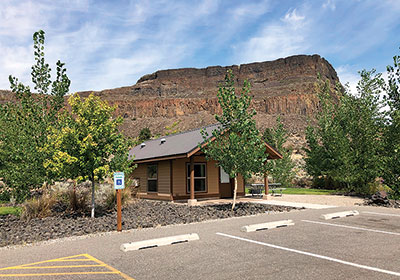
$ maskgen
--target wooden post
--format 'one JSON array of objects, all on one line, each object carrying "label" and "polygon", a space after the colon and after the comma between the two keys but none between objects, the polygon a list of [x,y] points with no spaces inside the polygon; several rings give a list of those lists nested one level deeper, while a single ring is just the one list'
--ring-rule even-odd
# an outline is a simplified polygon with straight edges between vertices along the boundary
[{"label": "wooden post", "polygon": [[265,192],[265,196],[267,196],[269,192],[268,181],[268,175],[266,172],[264,175],[264,180]]},{"label": "wooden post", "polygon": [[194,161],[193,157],[194,156],[190,157],[190,199],[193,200],[195,199],[194,192]]},{"label": "wooden post", "polygon": [[122,221],[121,204],[121,189],[117,189],[116,192],[117,190],[117,231],[121,232],[122,230]]}]

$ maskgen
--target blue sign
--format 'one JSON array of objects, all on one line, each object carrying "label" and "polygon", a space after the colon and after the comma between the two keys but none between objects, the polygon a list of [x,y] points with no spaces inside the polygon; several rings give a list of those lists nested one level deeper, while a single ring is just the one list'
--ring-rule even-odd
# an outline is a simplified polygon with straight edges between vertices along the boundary
[{"label": "blue sign", "polygon": [[122,172],[114,172],[114,189],[124,189],[125,185],[124,184],[124,173]]}]

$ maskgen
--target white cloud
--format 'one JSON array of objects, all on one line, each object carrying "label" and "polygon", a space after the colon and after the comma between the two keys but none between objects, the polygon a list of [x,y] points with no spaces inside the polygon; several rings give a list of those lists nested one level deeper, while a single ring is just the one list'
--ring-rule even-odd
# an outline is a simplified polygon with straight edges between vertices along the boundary
[{"label": "white cloud", "polygon": [[254,3],[249,2],[245,1],[244,4],[235,7],[229,10],[228,13],[233,17],[233,21],[244,20],[242,19],[258,17],[259,16],[266,13],[270,8],[270,1],[268,0],[263,0],[265,1],[261,1]]},{"label": "white cloud", "polygon": [[386,0],[382,2],[384,3],[382,4],[385,4],[392,8],[393,9],[397,10],[398,12],[400,9],[400,1],[396,0]]},{"label": "white cloud", "polygon": [[337,10],[336,9],[336,5],[335,0],[327,0],[322,6],[323,9],[329,9],[333,11]]},{"label": "white cloud", "polygon": [[360,76],[357,71],[352,69],[349,65],[342,65],[336,68],[336,69],[340,82],[344,85],[348,84],[351,93],[353,94],[357,94],[357,86],[359,79],[360,81]]},{"label": "white cloud", "polygon": [[30,68],[32,64],[33,60],[33,55],[31,50],[27,47],[11,47],[5,46],[0,43],[0,54],[1,52],[0,61],[1,66],[0,71],[1,76],[0,81],[0,89],[9,89],[10,85],[8,80],[8,76],[11,75],[19,78],[21,82],[25,83],[25,81],[30,82]]},{"label": "white cloud", "polygon": [[[57,58],[66,63],[67,72],[71,80],[71,91],[86,90],[98,90],[134,84],[140,76],[162,69],[180,67],[202,67],[219,64],[224,65],[270,60],[303,53],[318,53],[343,67],[339,69],[341,80],[352,82],[358,74],[352,71],[356,59],[366,58],[366,53],[374,50],[379,46],[388,45],[389,39],[396,36],[395,29],[398,25],[398,0],[383,0],[379,3],[326,0],[318,2],[305,0],[289,4],[283,2],[278,4],[270,0],[236,1],[228,2],[217,0],[190,1],[146,0],[116,1],[66,0],[2,0],[0,14],[0,89],[9,88],[8,74],[16,75],[24,83],[30,84],[30,67],[33,63],[32,34],[39,29],[46,30],[46,59],[53,69]],[[382,55],[376,52],[370,54],[377,61]],[[361,68],[369,66],[360,62]]]},{"label": "white cloud", "polygon": [[292,11],[285,14],[285,15],[282,19],[282,21],[291,25],[296,29],[297,29],[303,26],[304,24],[305,16],[298,15],[296,9],[293,9]]},{"label": "white cloud", "polygon": [[308,35],[307,20],[305,16],[301,15],[294,8],[294,10],[287,12],[281,20],[277,22],[268,22],[260,32],[246,42],[235,47],[236,56],[241,63],[270,60],[288,56],[305,52],[308,48],[308,44],[306,39]]},{"label": "white cloud", "polygon": [[[76,1],[71,3],[61,2],[39,1],[35,2],[27,1],[20,2],[7,1],[1,11],[2,18],[7,18],[8,22],[0,22],[0,37],[9,36],[9,41],[2,40],[0,44],[0,53],[8,55],[0,57],[0,88],[8,88],[8,75],[13,74],[26,84],[30,83],[30,67],[33,63],[32,34],[39,29],[46,30],[46,61],[54,68],[55,61],[59,59],[66,63],[67,72],[71,80],[71,91],[88,90],[96,90],[133,84],[140,76],[165,67],[175,67],[184,59],[191,56],[203,43],[197,33],[193,33],[193,29],[202,24],[207,24],[209,16],[218,10],[218,1],[206,0],[193,4],[185,1],[180,3],[173,3],[164,0],[156,1],[133,1],[127,5],[116,5],[104,2],[91,5],[87,2]],[[19,47],[15,41],[21,41]]]},{"label": "white cloud", "polygon": [[39,26],[44,24],[44,20],[39,9],[31,1],[19,2],[14,3],[14,1],[6,1],[1,3],[2,7],[0,10],[0,36],[8,36],[16,38],[25,38],[33,33],[32,31]]}]

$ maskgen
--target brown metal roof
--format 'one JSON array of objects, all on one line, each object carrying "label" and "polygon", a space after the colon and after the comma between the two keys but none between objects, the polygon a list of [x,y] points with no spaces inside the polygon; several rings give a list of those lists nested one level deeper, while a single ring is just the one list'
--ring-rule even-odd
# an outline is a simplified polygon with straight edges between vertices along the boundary
[{"label": "brown metal roof", "polygon": [[[129,151],[129,159],[134,155],[134,162],[148,162],[170,158],[174,158],[185,157],[192,154],[198,150],[198,145],[204,142],[203,138],[200,132],[203,128],[208,133],[209,137],[212,137],[212,132],[220,126],[220,124],[214,124],[180,133],[162,137],[155,139],[143,142],[145,145],[140,144],[136,146]],[[277,159],[282,158],[279,152],[272,147],[267,143],[266,143],[268,155],[270,159]],[[165,139],[162,144],[162,139]]]}]

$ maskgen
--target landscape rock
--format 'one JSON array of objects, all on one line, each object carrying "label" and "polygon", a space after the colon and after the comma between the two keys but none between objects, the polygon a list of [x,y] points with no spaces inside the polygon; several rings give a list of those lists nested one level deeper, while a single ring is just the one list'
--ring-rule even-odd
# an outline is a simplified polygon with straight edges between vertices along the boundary
[{"label": "landscape rock", "polygon": [[[248,203],[238,203],[232,212],[230,203],[225,204],[208,206],[197,206],[189,207],[186,205],[159,201],[137,200],[122,209],[123,227],[124,230],[139,228],[146,228],[170,225],[173,224],[184,224],[208,220],[253,215],[267,212],[284,212],[296,209],[291,207],[277,206]],[[103,212],[94,219],[92,219],[88,216],[63,212],[50,217],[39,219],[33,219],[29,221],[20,220],[18,217],[12,215],[0,216],[0,247],[11,245],[29,243],[63,237],[86,235],[92,233],[114,231],[116,230],[116,211]]]},{"label": "landscape rock", "polygon": [[400,201],[396,200],[393,200],[388,198],[388,194],[384,191],[378,191],[369,198],[365,199],[363,205],[374,206],[379,206],[395,208],[400,208]]}]

